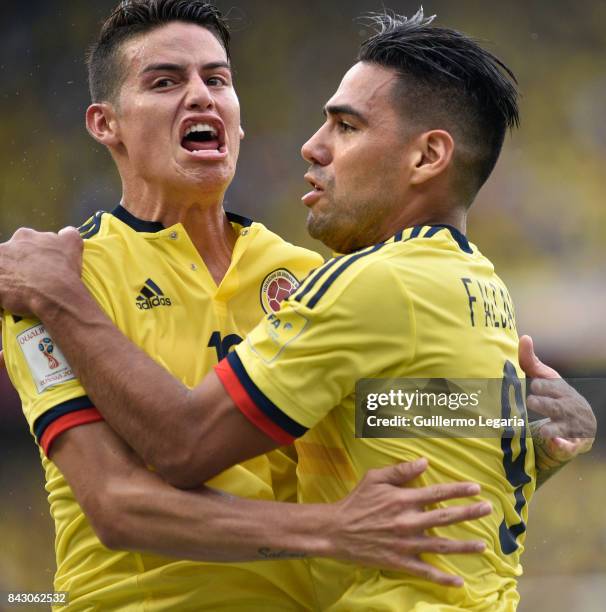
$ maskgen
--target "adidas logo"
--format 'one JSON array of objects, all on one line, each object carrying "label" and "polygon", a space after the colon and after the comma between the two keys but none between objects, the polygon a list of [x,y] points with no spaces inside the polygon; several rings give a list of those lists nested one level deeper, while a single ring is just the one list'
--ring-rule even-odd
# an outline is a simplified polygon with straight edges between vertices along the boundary
[{"label": "adidas logo", "polygon": [[136,298],[136,306],[141,310],[149,310],[155,307],[162,306],[171,306],[171,298],[165,297],[159,286],[150,279],[147,279],[139,294]]}]

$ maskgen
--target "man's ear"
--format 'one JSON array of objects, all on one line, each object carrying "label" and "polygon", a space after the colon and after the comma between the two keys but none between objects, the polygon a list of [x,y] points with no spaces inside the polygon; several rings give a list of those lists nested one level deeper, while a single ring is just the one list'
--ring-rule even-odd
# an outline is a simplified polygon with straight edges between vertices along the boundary
[{"label": "man's ear", "polygon": [[415,164],[411,174],[410,183],[418,185],[440,174],[446,170],[451,163],[454,152],[454,141],[451,135],[445,130],[433,130],[420,134],[416,139],[415,143],[414,158]]},{"label": "man's ear", "polygon": [[93,103],[87,108],[86,115],[86,127],[91,136],[97,141],[105,146],[112,147],[119,145],[121,141],[119,131],[119,127],[114,106],[110,103],[104,102],[102,103]]}]

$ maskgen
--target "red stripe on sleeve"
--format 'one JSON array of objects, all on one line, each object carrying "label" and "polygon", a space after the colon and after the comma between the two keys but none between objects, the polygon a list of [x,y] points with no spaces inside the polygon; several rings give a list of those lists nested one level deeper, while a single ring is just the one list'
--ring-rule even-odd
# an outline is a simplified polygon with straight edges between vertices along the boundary
[{"label": "red stripe on sleeve", "polygon": [[81,425],[104,420],[103,417],[96,408],[92,407],[91,408],[81,409],[64,415],[53,422],[45,429],[40,441],[40,445],[48,458],[49,451],[52,444],[60,434],[70,429]]},{"label": "red stripe on sleeve", "polygon": [[244,416],[268,436],[281,445],[287,445],[292,444],[295,438],[285,431],[265,415],[258,407],[250,397],[244,387],[231,367],[227,359],[223,359],[214,368],[218,377],[225,389]]}]

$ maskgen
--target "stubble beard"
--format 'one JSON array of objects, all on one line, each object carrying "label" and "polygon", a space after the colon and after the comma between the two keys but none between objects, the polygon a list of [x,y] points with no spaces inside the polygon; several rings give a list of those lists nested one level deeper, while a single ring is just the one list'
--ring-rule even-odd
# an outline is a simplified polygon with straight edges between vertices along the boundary
[{"label": "stubble beard", "polygon": [[349,207],[333,202],[329,211],[319,215],[315,215],[313,210],[309,211],[307,219],[307,230],[311,237],[320,241],[335,252],[345,254],[353,252],[376,243],[375,237],[376,221],[375,217],[364,204],[359,202]]}]

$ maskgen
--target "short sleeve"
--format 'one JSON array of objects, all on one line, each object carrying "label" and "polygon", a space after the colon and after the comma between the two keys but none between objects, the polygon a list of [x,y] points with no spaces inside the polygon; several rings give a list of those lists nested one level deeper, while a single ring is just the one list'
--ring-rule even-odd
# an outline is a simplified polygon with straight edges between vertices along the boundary
[{"label": "short sleeve", "polygon": [[[414,352],[414,317],[406,290],[384,260],[358,264],[357,269],[344,271],[344,275],[335,274],[338,266],[333,266],[332,276],[325,266],[317,272],[320,281],[314,282],[313,274],[292,297],[283,303],[279,311],[266,317],[228,357],[216,366],[217,374],[239,409],[254,423],[277,442],[283,444],[291,442],[317,423],[346,397],[353,394],[357,379],[379,377],[396,364],[411,359]],[[307,288],[309,282],[314,284],[312,291]]]},{"label": "short sleeve", "polygon": [[[87,395],[57,343],[50,335],[39,320],[32,318],[23,318],[4,312],[3,317],[2,333],[6,365],[9,376],[20,397],[24,414],[35,439],[47,455],[54,440],[62,433],[71,428],[103,419]],[[90,253],[99,249],[86,242],[84,260],[83,281],[107,314],[112,314],[110,305],[95,281],[95,272],[91,268]]]}]

